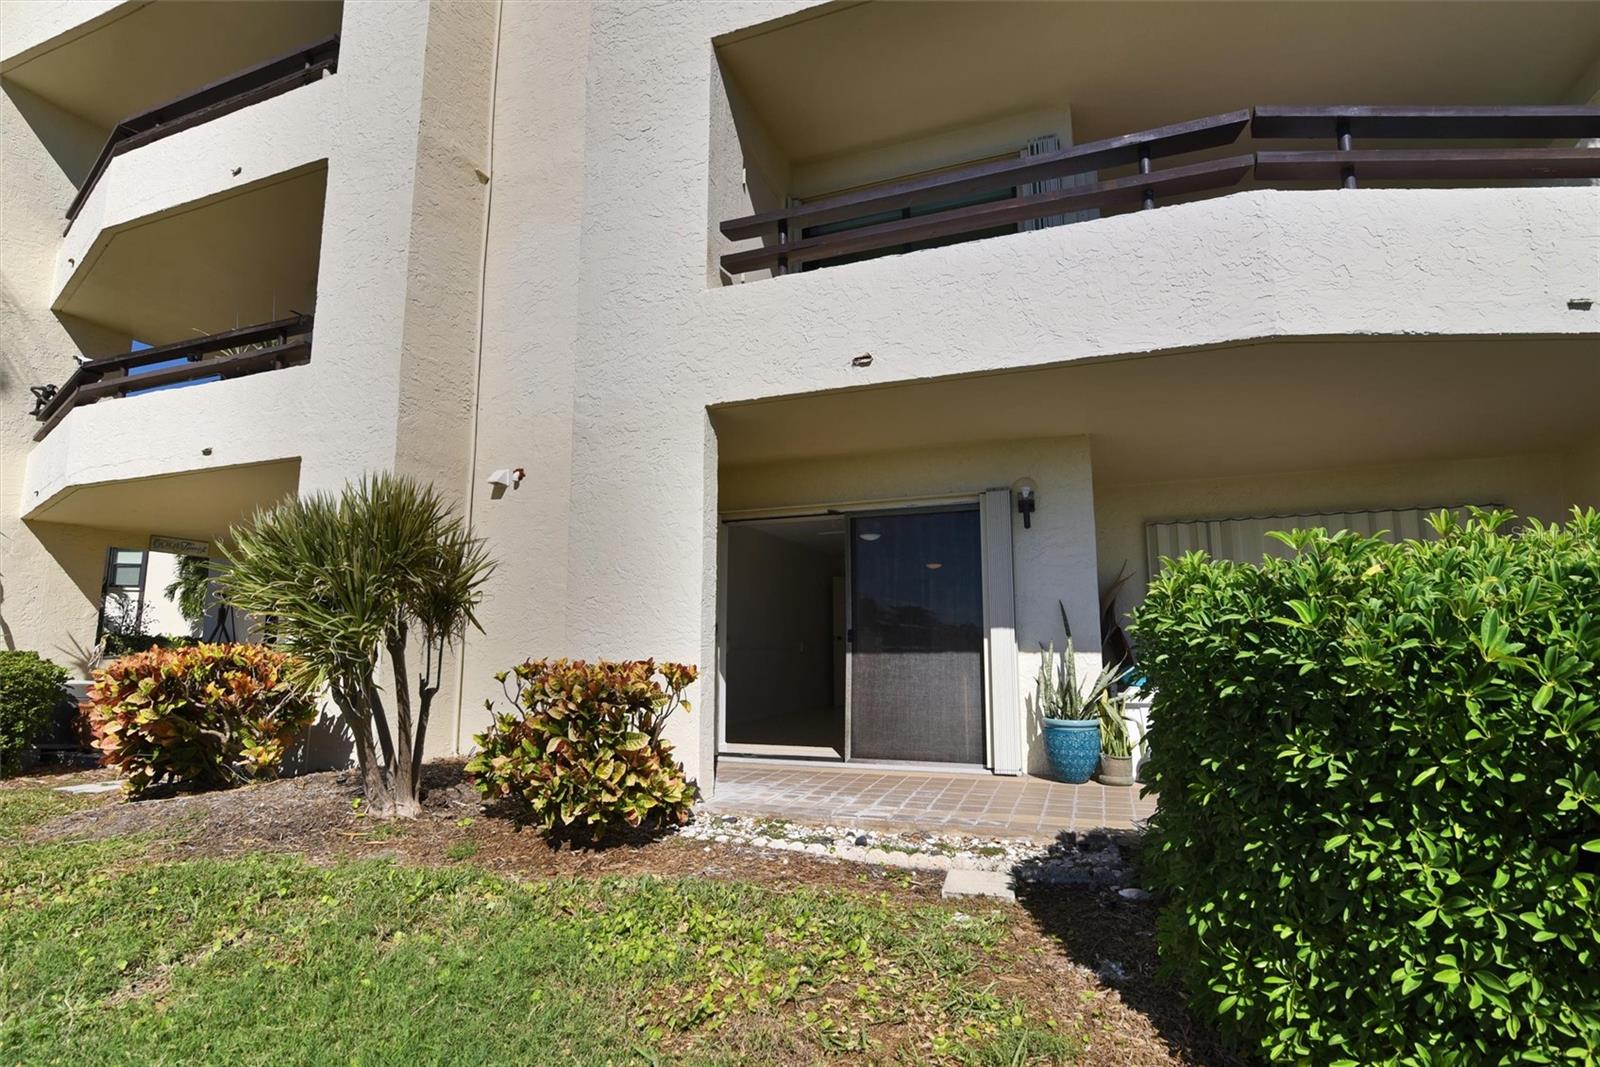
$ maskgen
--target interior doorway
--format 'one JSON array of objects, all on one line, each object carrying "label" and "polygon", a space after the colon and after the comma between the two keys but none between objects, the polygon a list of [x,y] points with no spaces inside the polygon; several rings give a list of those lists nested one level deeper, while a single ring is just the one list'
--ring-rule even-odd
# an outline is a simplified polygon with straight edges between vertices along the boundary
[{"label": "interior doorway", "polygon": [[843,759],[845,755],[846,645],[848,522],[841,516],[733,522],[727,528],[726,639],[725,699],[723,709],[724,751],[747,754]]},{"label": "interior doorway", "polygon": [[739,521],[726,523],[723,592],[721,752],[730,755],[980,765],[986,764],[986,725],[982,535],[978,508],[961,506]]}]

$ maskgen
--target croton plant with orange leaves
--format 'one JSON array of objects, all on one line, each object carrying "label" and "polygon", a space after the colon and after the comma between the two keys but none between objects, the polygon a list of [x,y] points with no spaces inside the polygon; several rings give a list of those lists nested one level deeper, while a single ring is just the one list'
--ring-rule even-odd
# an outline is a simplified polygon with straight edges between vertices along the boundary
[{"label": "croton plant with orange leaves", "polygon": [[561,659],[530,661],[498,676],[515,710],[496,713],[490,729],[474,738],[480,751],[465,766],[478,788],[490,800],[505,800],[526,810],[549,834],[595,840],[625,828],[684,824],[699,793],[662,735],[667,720],[677,709],[691,710],[682,694],[698,675],[695,666],[642,660],[589,662]]},{"label": "croton plant with orange leaves", "polygon": [[291,744],[318,714],[315,692],[292,658],[261,644],[202,644],[172,649],[156,649],[124,657],[95,672],[90,697],[89,720],[104,764],[120,768],[130,792],[136,794],[156,783],[175,782],[214,788],[275,774]]}]

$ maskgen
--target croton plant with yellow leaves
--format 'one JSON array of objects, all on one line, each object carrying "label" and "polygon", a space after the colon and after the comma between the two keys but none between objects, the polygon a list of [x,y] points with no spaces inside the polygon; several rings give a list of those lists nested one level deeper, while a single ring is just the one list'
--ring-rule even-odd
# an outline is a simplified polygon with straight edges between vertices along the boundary
[{"label": "croton plant with yellow leaves", "polygon": [[172,783],[221,788],[251,778],[273,777],[295,739],[317,716],[316,692],[294,659],[267,646],[248,644],[202,644],[172,649],[156,649],[124,657],[95,672],[90,695],[89,719],[104,764],[120,768],[130,792],[137,794],[155,784]]}]

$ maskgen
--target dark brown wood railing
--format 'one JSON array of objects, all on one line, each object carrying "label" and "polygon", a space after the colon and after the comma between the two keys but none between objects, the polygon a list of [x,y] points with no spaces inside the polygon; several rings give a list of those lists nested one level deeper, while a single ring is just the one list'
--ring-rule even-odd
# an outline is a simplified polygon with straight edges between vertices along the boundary
[{"label": "dark brown wood railing", "polygon": [[[214,377],[232,378],[309,362],[311,351],[313,316],[297,315],[274,321],[82,363],[59,389],[37,386],[35,416],[42,423],[33,440],[42,440],[73,408],[133,392]],[[131,370],[185,358],[186,364],[130,375]]]},{"label": "dark brown wood railing", "polygon": [[[726,221],[719,228],[729,240],[763,237],[768,244],[721,256],[721,266],[731,274],[767,269],[783,275],[815,261],[892,249],[913,243],[982,233],[993,228],[1086,209],[1138,205],[1151,209],[1160,199],[1226,190],[1252,174],[1257,183],[1336,181],[1351,189],[1360,181],[1539,181],[1600,177],[1600,148],[1526,146],[1526,142],[1600,139],[1600,107],[1558,106],[1504,107],[1272,107],[1260,106],[1066,148],[1054,153],[963,167]],[[1233,145],[1248,128],[1253,141],[1331,139],[1334,148],[1261,151],[1155,166],[1154,161]],[[1524,143],[1518,147],[1355,148],[1355,138],[1443,142],[1510,140]],[[1009,189],[1010,198],[912,215],[912,209]],[[809,228],[897,211],[906,217],[814,235]],[[1020,188],[1038,182],[1086,175],[1098,179],[1049,192],[1023,195]],[[1099,180],[1100,171],[1133,165],[1135,173]]]},{"label": "dark brown wood railing", "polygon": [[116,125],[65,214],[68,230],[100,178],[115,156],[305,85],[337,70],[339,35],[334,35],[220,80],[124,120]]}]

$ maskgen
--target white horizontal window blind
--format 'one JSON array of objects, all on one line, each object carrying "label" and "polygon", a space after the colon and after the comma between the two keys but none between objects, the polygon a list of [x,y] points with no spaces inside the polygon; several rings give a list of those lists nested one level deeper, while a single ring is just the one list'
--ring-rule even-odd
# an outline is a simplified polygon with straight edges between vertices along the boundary
[{"label": "white horizontal window blind", "polygon": [[[1266,556],[1286,557],[1291,553],[1287,546],[1267,535],[1271,532],[1321,527],[1333,532],[1346,529],[1369,537],[1385,531],[1389,538],[1426,539],[1435,535],[1426,517],[1446,507],[1433,506],[1401,509],[1350,511],[1241,517],[1204,520],[1152,522],[1146,525],[1147,555],[1147,575],[1157,574],[1162,557],[1175,558],[1192,551],[1204,551],[1215,559],[1254,563]],[[1469,513],[1466,505],[1447,507],[1463,519]]]}]

